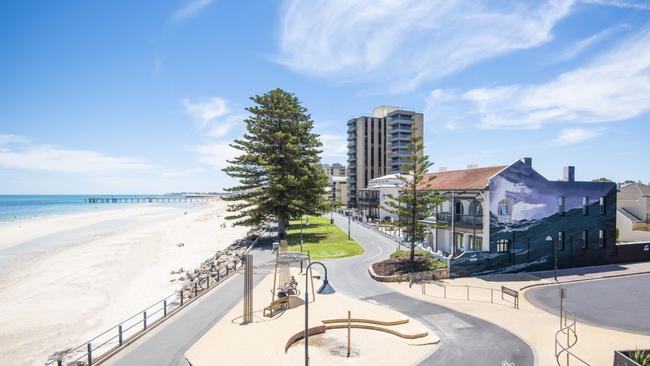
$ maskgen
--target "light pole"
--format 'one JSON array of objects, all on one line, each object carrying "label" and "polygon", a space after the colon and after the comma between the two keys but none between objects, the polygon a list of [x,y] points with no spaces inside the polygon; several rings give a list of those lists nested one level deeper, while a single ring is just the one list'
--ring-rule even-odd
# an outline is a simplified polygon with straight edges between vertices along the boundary
[{"label": "light pole", "polygon": [[309,299],[308,282],[309,277],[307,274],[310,267],[315,264],[322,266],[325,272],[324,278],[323,282],[321,286],[317,291],[318,294],[328,295],[336,292],[330,284],[329,284],[326,266],[320,262],[312,262],[306,267],[305,272],[305,313],[305,326],[304,333],[305,355],[305,366],[309,366],[308,343],[308,309]]},{"label": "light pole", "polygon": [[557,275],[558,259],[556,247],[553,242],[553,238],[551,236],[547,236],[546,239],[546,241],[550,244],[553,251],[554,261],[554,279],[557,283]]},{"label": "light pole", "polygon": [[300,220],[300,251],[303,252],[303,215],[301,215]]},{"label": "light pole", "polygon": [[351,238],[350,232],[351,226],[351,216],[349,212],[348,213],[348,240],[352,239]]}]

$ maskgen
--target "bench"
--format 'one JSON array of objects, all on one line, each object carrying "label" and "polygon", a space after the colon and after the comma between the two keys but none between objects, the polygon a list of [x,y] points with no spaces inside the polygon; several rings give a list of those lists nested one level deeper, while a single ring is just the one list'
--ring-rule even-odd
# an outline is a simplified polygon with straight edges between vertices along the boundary
[{"label": "bench", "polygon": [[267,312],[269,313],[269,317],[273,317],[275,311],[279,309],[285,309],[290,307],[289,301],[289,297],[287,296],[286,296],[273,301],[272,302],[269,306],[265,307],[263,311],[263,316],[267,316]]}]

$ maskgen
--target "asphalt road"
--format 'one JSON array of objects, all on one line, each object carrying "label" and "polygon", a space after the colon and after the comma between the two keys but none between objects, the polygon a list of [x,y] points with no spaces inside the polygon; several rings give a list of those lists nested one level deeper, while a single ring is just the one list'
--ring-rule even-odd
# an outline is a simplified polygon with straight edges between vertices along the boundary
[{"label": "asphalt road", "polygon": [[[479,319],[436,305],[411,298],[396,292],[384,285],[371,279],[367,271],[369,264],[387,257],[395,250],[395,243],[379,234],[353,222],[351,226],[351,235],[367,250],[360,256],[326,261],[330,280],[336,291],[381,305],[387,306],[416,319],[436,333],[441,342],[437,350],[422,361],[421,365],[462,365],[501,366],[507,364],[519,366],[534,365],[533,352],[527,344],[512,334],[497,326]],[[243,275],[236,275],[195,302],[141,338],[107,361],[105,365],[129,366],[133,365],[144,366],[187,366],[184,356],[185,351],[213,326],[241,300],[243,293]],[[256,265],[274,258],[268,250],[258,249],[254,251]],[[347,232],[347,218],[336,215],[335,220],[337,225]],[[258,271],[254,278],[255,285],[266,275],[264,271]],[[483,303],[476,306],[490,306]],[[317,265],[313,270],[320,271]]]},{"label": "asphalt road", "polygon": [[[351,236],[367,250],[360,256],[336,260],[326,261],[330,282],[335,289],[347,295],[361,298],[382,305],[387,306],[419,321],[433,331],[441,340],[440,345],[435,352],[421,362],[420,365],[465,365],[500,366],[507,364],[521,366],[534,364],[534,357],[531,348],[519,338],[500,327],[477,318],[440,306],[405,296],[374,280],[368,275],[368,265],[386,258],[396,249],[395,242],[355,222],[351,223]],[[334,222],[347,233],[348,222],[346,217],[337,215]],[[490,305],[477,303],[477,307]]]},{"label": "asphalt road", "polygon": [[[650,302],[650,275],[637,275],[633,276],[562,284],[566,290],[565,309],[569,310],[578,320],[599,326],[620,330],[650,335],[650,310],[648,306]],[[526,295],[528,300],[537,306],[555,314],[559,314],[559,293],[558,284],[530,289]]]}]

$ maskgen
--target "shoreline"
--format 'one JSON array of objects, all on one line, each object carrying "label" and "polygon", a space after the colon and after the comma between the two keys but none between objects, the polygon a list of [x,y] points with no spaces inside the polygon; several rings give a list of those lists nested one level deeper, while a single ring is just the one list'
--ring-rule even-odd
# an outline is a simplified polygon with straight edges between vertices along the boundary
[{"label": "shoreline", "polygon": [[38,221],[37,225],[23,225],[19,230],[9,225],[0,225],[0,297],[6,300],[7,310],[0,314],[0,341],[10,363],[29,365],[44,362],[53,353],[75,345],[118,323],[141,309],[179,289],[183,283],[178,274],[170,274],[181,268],[191,271],[237,240],[244,238],[248,228],[224,226],[225,202],[218,201],[212,204],[191,207],[159,206],[142,206],[52,217]]}]

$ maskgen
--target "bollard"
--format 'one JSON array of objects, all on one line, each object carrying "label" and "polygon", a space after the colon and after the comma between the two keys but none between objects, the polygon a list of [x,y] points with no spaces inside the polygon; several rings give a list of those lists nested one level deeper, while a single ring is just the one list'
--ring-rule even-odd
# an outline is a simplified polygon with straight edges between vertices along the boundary
[{"label": "bollard", "polygon": [[163,317],[166,317],[167,315],[167,301],[165,300],[163,300]]},{"label": "bollard", "polygon": [[208,275],[206,279],[207,283],[206,288],[209,289],[210,287],[210,275]]},{"label": "bollard", "polygon": [[493,291],[495,290],[491,289],[491,303],[493,303]]},{"label": "bollard", "polygon": [[443,284],[444,296],[445,300],[447,298],[446,295],[446,285]]},{"label": "bollard", "polygon": [[57,362],[57,366],[63,366],[63,361],[62,359],[58,359]]},{"label": "bollard", "polygon": [[118,342],[119,346],[122,346],[123,342],[123,330],[122,325],[119,325],[118,328]]},{"label": "bollard", "polygon": [[470,286],[466,285],[467,293],[467,297],[466,295],[468,301],[469,299],[469,287]]},{"label": "bollard", "polygon": [[422,286],[422,290],[421,290],[423,295],[425,295],[425,284],[423,281]]},{"label": "bollard", "polygon": [[88,343],[87,346],[87,356],[88,366],[91,366],[92,364],[92,350],[91,343]]},{"label": "bollard", "polygon": [[220,271],[218,268],[217,273],[217,282],[220,282]]},{"label": "bollard", "polygon": [[182,308],[184,301],[183,291],[181,288],[180,293],[180,305]]},{"label": "bollard", "polygon": [[198,282],[195,282],[194,285],[194,297],[197,297],[198,291]]},{"label": "bollard", "polygon": [[143,329],[146,330],[147,326],[147,313],[145,310],[143,313]]}]

